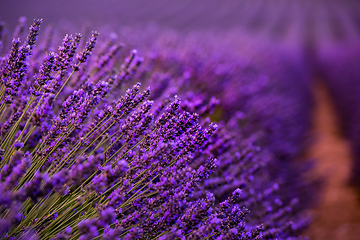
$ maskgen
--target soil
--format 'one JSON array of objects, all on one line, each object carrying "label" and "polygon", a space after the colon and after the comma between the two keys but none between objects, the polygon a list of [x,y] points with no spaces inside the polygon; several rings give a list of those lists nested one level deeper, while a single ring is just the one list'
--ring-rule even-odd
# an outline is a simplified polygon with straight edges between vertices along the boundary
[{"label": "soil", "polygon": [[321,82],[318,82],[314,88],[315,104],[311,136],[316,137],[315,143],[308,149],[307,155],[316,159],[317,163],[315,173],[324,177],[325,182],[320,197],[321,197],[319,205],[312,209],[313,221],[310,227],[305,233],[310,239],[317,240],[336,240],[340,239],[351,240],[360,240],[360,204],[359,197],[355,189],[349,186],[347,182],[351,166],[350,149],[350,145],[341,132],[338,116],[336,112],[327,90]]}]

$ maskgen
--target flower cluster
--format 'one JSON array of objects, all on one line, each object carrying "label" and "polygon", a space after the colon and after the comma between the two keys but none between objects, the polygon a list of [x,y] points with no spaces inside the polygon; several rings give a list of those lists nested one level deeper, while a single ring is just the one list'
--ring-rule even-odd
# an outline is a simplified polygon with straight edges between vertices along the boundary
[{"label": "flower cluster", "polygon": [[[315,199],[318,180],[308,182],[304,181],[304,174],[312,162],[295,162],[294,159],[299,158],[305,146],[304,136],[310,127],[311,93],[308,78],[308,71],[302,54],[296,49],[284,49],[271,46],[272,42],[264,42],[259,46],[260,39],[249,38],[249,42],[240,42],[244,37],[233,33],[219,37],[214,37],[210,35],[183,35],[165,32],[151,28],[148,33],[144,31],[141,39],[136,38],[136,30],[132,32],[124,31],[120,35],[133,41],[139,39],[139,44],[145,42],[146,47],[142,50],[148,55],[143,64],[145,70],[138,73],[139,78],[150,82],[153,92],[159,95],[164,91],[177,91],[190,100],[185,109],[208,115],[208,111],[200,105],[204,99],[214,108],[210,118],[226,120],[227,124],[233,121],[226,134],[233,133],[230,138],[239,140],[231,146],[237,145],[239,149],[233,148],[234,153],[239,152],[250,143],[261,148],[260,152],[255,155],[263,166],[261,176],[267,175],[265,182],[277,181],[283,191],[278,191],[279,197],[289,203],[295,198],[300,199],[301,208],[305,208]],[[256,183],[264,187],[257,178]],[[215,96],[220,102],[214,101]],[[159,38],[153,39],[153,34]],[[181,50],[176,46],[182,45]],[[236,160],[232,163],[236,165]]]},{"label": "flower cluster", "polygon": [[[6,239],[29,239],[34,236],[43,239],[279,239],[290,239],[297,236],[308,223],[308,219],[299,214],[298,193],[295,188],[286,194],[279,193],[289,176],[272,176],[275,172],[286,165],[291,173],[296,168],[287,161],[298,149],[294,147],[301,137],[297,133],[289,146],[279,149],[272,143],[279,126],[273,126],[277,119],[270,121],[262,103],[294,99],[270,90],[266,76],[259,77],[255,85],[243,74],[242,88],[230,93],[230,98],[225,97],[225,88],[239,79],[235,78],[244,68],[238,69],[230,54],[206,62],[204,52],[188,48],[188,55],[179,53],[170,44],[154,43],[154,49],[144,49],[146,58],[142,58],[135,49],[124,57],[118,52],[125,46],[117,42],[115,33],[110,36],[110,40],[101,42],[99,32],[93,32],[88,41],[83,45],[81,34],[66,35],[57,51],[48,51],[42,47],[31,56],[36,44],[41,20],[35,20],[25,41],[14,39],[9,54],[1,58],[0,83],[1,144],[0,149],[0,236]],[[40,46],[46,46],[55,33],[48,30],[48,36]],[[282,152],[286,156],[281,164],[275,160]],[[217,124],[211,122],[210,117],[215,120],[224,119]],[[250,69],[245,69],[249,77],[252,73]],[[265,135],[267,126],[271,136]]]}]

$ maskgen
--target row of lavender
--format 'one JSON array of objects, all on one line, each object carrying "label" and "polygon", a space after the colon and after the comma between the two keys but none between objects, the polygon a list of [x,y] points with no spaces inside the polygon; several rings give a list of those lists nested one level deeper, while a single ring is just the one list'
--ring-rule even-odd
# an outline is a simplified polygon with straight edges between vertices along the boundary
[{"label": "row of lavender", "polygon": [[[48,28],[42,42],[36,43],[41,20],[35,20],[25,40],[17,39],[23,35],[23,22],[15,32],[9,54],[1,58],[1,88],[0,235],[6,239],[38,237],[42,239],[231,239],[285,239],[296,237],[307,224],[308,219],[301,215],[310,189],[293,159],[300,155],[304,131],[308,128],[309,93],[302,67],[298,68],[298,57],[290,61],[276,50],[266,58],[258,60],[255,53],[249,53],[247,58],[239,58],[240,54],[218,47],[219,40],[211,37],[203,43],[198,36],[181,37],[168,31],[164,32],[150,29],[146,32],[126,30],[118,34],[120,39],[130,45],[119,44],[115,34],[103,37],[95,31],[87,42],[82,39],[82,35],[66,35],[57,50],[58,33]],[[125,57],[132,46],[140,47],[142,58],[135,50]],[[220,121],[216,126],[210,119]]]},{"label": "row of lavender", "polygon": [[347,4],[339,2],[334,2],[324,5],[327,8],[319,10],[319,20],[314,27],[318,32],[314,37],[314,58],[316,63],[314,69],[328,87],[333,98],[339,114],[339,119],[346,137],[350,140],[352,153],[353,163],[351,170],[350,183],[359,187],[360,185],[360,124],[360,106],[359,102],[360,84],[360,70],[359,66],[360,60],[360,32],[359,23],[360,17],[359,13],[360,5],[357,1],[347,1]]}]

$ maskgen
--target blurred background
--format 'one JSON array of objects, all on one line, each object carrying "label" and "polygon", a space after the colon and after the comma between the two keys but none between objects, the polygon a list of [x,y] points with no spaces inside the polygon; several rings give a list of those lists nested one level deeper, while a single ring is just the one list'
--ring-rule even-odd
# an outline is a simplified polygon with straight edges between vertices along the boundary
[{"label": "blurred background", "polygon": [[[22,15],[28,19],[27,27],[34,18],[44,18],[43,28],[50,25],[60,29],[73,29],[73,32],[80,32],[87,26],[92,29],[111,29],[115,31],[126,28],[147,28],[152,27],[174,31],[179,35],[197,34],[200,39],[210,36],[219,40],[211,43],[239,54],[259,63],[283,81],[294,81],[298,78],[311,89],[311,98],[309,122],[310,126],[303,134],[308,143],[295,158],[314,158],[316,162],[314,173],[324,178],[324,186],[320,191],[318,203],[310,209],[313,215],[313,222],[305,234],[312,239],[360,239],[360,204],[358,192],[360,184],[360,31],[360,1],[327,1],[323,0],[287,1],[283,0],[269,1],[226,0],[222,1],[208,0],[188,0],[176,1],[154,0],[150,1],[140,0],[125,1],[121,0],[86,1],[74,0],[56,1],[30,0],[0,1],[0,17],[9,33],[15,29]],[[287,60],[278,62],[267,52],[277,52]],[[281,71],[295,71],[291,75],[281,76]]]}]

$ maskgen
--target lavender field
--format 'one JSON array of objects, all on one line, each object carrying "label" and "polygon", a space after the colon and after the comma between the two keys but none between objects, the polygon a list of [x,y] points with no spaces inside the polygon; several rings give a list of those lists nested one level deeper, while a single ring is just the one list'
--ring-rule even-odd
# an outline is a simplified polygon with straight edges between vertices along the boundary
[{"label": "lavender field", "polygon": [[113,1],[22,1],[0,2],[0,239],[163,239],[360,239],[360,137],[359,90],[360,72],[360,4],[355,1],[239,1],[231,0],[221,1]]}]

